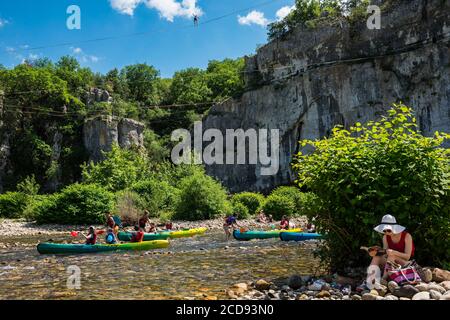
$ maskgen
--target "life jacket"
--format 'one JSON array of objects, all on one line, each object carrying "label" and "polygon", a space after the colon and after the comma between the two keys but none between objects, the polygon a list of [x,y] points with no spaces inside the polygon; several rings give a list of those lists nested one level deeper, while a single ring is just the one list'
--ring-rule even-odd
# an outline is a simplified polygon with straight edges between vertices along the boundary
[{"label": "life jacket", "polygon": [[[390,235],[386,235],[386,239],[388,244],[388,248],[402,253],[405,253],[405,249],[406,243],[405,239],[408,232],[404,231],[401,233],[401,237],[399,242],[398,243],[394,243]],[[411,257],[415,256],[414,255],[415,249],[414,243],[412,243]]]},{"label": "life jacket", "polygon": [[136,231],[138,232],[134,232],[131,239],[131,242],[142,242],[144,237],[144,232],[140,231]]},{"label": "life jacket", "polygon": [[95,234],[91,234],[89,238],[86,239],[86,244],[89,245],[95,245],[97,240],[97,234],[93,233]]},{"label": "life jacket", "polygon": [[167,223],[165,227],[166,227],[167,230],[172,230],[173,228],[173,224],[171,223]]},{"label": "life jacket", "polygon": [[109,244],[115,244],[116,242],[116,241],[115,237],[113,233],[108,233],[110,234],[107,234],[106,238],[106,242]]}]

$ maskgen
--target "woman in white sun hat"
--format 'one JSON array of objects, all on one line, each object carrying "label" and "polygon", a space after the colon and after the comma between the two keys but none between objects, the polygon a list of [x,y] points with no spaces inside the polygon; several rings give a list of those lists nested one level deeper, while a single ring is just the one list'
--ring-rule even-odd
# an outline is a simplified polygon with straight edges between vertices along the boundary
[{"label": "woman in white sun hat", "polygon": [[373,257],[371,264],[379,266],[383,268],[387,261],[391,261],[401,265],[402,266],[406,265],[414,255],[415,248],[412,237],[405,229],[406,228],[396,223],[395,217],[391,215],[384,215],[380,224],[373,230],[385,235],[383,237],[383,247],[386,251],[386,255]]}]

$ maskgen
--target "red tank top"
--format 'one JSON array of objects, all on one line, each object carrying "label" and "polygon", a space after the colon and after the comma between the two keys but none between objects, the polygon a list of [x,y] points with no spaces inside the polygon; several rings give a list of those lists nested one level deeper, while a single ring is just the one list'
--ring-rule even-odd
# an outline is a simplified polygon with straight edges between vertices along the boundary
[{"label": "red tank top", "polygon": [[[386,234],[386,238],[388,245],[389,249],[390,249],[403,253],[405,253],[405,243],[406,245],[405,239],[407,234],[408,234],[405,230],[401,233],[401,237],[399,242],[398,243],[394,243],[392,240],[391,236],[387,235]],[[415,247],[414,248],[414,243],[412,243],[411,257],[415,256],[414,255]]]}]

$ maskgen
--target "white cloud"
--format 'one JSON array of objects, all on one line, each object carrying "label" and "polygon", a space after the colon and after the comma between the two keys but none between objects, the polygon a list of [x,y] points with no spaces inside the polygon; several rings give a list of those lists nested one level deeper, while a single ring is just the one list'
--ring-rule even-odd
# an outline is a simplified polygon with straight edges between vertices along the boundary
[{"label": "white cloud", "polygon": [[139,4],[143,2],[143,0],[109,0],[110,4],[111,4],[112,8],[124,14],[133,15],[134,11]]},{"label": "white cloud", "polygon": [[95,63],[99,61],[100,59],[99,57],[92,55],[86,54],[81,48],[77,47],[71,47],[72,54],[74,54],[79,60],[80,61],[84,63],[92,62]]},{"label": "white cloud", "polygon": [[295,5],[294,5],[290,7],[289,6],[285,6],[279,9],[276,13],[277,20],[281,20],[285,18],[289,13],[295,9]]},{"label": "white cloud", "polygon": [[6,24],[9,24],[9,21],[5,19],[0,18],[0,28],[4,27]]},{"label": "white cloud", "polygon": [[135,10],[139,5],[143,3],[150,9],[154,9],[158,11],[161,17],[167,20],[172,22],[175,17],[185,17],[190,18],[195,15],[199,16],[203,15],[203,11],[197,6],[197,0],[184,0],[180,1],[174,0],[109,0],[112,7],[116,10],[123,14],[126,14],[132,16]]},{"label": "white cloud", "polygon": [[254,10],[245,16],[238,16],[238,20],[239,24],[244,25],[248,25],[255,24],[261,26],[265,26],[270,22],[269,20],[265,18],[264,13]]}]

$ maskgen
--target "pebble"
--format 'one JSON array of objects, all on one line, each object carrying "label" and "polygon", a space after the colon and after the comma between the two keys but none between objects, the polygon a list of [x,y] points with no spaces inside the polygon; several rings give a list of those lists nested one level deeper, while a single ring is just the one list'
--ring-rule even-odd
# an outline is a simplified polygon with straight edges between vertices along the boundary
[{"label": "pebble", "polygon": [[397,288],[398,290],[399,286],[395,281],[390,281],[388,284],[388,289],[392,294]]},{"label": "pebble", "polygon": [[356,294],[352,296],[352,300],[362,300],[362,297],[359,295]]},{"label": "pebble", "polygon": [[415,294],[412,298],[412,300],[430,300],[430,293],[425,291],[424,292],[420,292]]},{"label": "pebble", "polygon": [[260,291],[268,290],[270,288],[271,284],[265,280],[263,279],[259,279],[261,280],[256,281],[255,286],[256,289]]},{"label": "pebble", "polygon": [[423,276],[422,280],[426,283],[428,283],[432,281],[433,275],[431,270],[427,268],[424,268],[423,271]]},{"label": "pebble", "polygon": [[362,300],[376,300],[378,296],[379,295],[374,295],[370,293],[366,293],[362,295]]},{"label": "pebble", "polygon": [[384,300],[399,300],[399,298],[393,295],[386,295],[384,298]]},{"label": "pebble", "polygon": [[442,296],[443,295],[439,292],[434,290],[430,290],[430,293],[429,291],[431,299],[436,300],[440,300]]},{"label": "pebble", "polygon": [[447,291],[449,291],[450,289],[450,281],[443,281],[445,282],[441,282],[440,285],[442,287]]},{"label": "pebble", "polygon": [[418,289],[420,292],[427,291],[428,291],[428,284],[424,283],[421,283],[415,286],[417,290]]},{"label": "pebble", "polygon": [[307,300],[310,298],[305,294],[301,294],[301,295],[297,297],[297,300]]},{"label": "pebble", "polygon": [[236,283],[238,284],[234,284],[233,287],[233,288],[238,289],[242,289],[243,291],[247,291],[248,289],[248,285],[245,283]]},{"label": "pebble", "polygon": [[316,297],[319,298],[323,298],[327,297],[327,298],[331,296],[330,292],[325,290],[323,290],[317,294]]},{"label": "pebble", "polygon": [[439,283],[442,282],[446,281],[450,281],[450,271],[446,270],[443,270],[438,268],[434,268],[432,271],[432,280]]},{"label": "pebble", "polygon": [[304,283],[301,276],[297,275],[292,275],[291,277],[290,275],[288,282],[288,286],[294,290],[296,290],[302,287],[303,283]]},{"label": "pebble", "polygon": [[428,291],[433,290],[440,292],[442,294],[444,294],[446,292],[445,288],[440,285],[439,285],[435,283],[432,283],[428,284]]},{"label": "pebble", "polygon": [[420,291],[413,286],[411,285],[406,285],[395,289],[396,290],[392,293],[398,297],[411,298],[417,293]]}]

